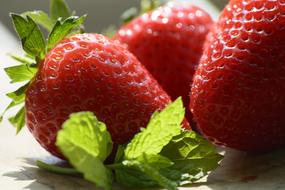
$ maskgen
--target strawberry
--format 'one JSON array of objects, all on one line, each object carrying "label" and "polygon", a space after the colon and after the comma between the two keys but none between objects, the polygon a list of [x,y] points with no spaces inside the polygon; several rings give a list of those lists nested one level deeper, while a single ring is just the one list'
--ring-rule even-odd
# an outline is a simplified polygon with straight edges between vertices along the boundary
[{"label": "strawberry", "polygon": [[122,144],[127,142],[142,127],[146,125],[152,113],[158,109],[164,108],[171,100],[168,96],[135,57],[124,48],[101,35],[95,34],[79,34],[64,40],[49,52],[45,59],[41,64],[38,72],[26,91],[26,101],[27,123],[30,130],[41,145],[54,154],[58,155],[54,145],[56,133],[61,127],[62,123],[66,120],[71,113],[88,110],[94,112],[99,119],[105,122],[115,144]]},{"label": "strawberry", "polygon": [[[141,127],[145,127],[153,112],[160,110],[170,103],[170,98],[151,75],[129,51],[121,45],[99,34],[77,34],[70,37],[65,37],[72,32],[78,32],[78,29],[84,21],[85,17],[69,17],[62,21],[62,19],[57,21],[50,34],[46,45],[39,28],[36,24],[32,17],[36,20],[37,13],[32,13],[27,16],[12,14],[12,18],[17,32],[22,40],[23,47],[29,57],[35,57],[35,62],[29,64],[25,59],[14,57],[21,61],[24,65],[8,68],[5,70],[14,82],[28,81],[27,84],[15,92],[8,94],[13,100],[8,108],[23,102],[25,102],[24,106],[10,121],[18,127],[18,132],[26,122],[29,129],[39,143],[47,150],[54,155],[63,158],[62,155],[55,145],[56,136],[63,123],[72,112],[91,111],[102,121],[106,123],[115,146],[126,143],[133,135],[139,131]],[[24,75],[26,77],[19,77],[20,72]],[[185,125],[189,126],[185,120]]]},{"label": "strawberry", "polygon": [[285,56],[285,0],[231,0],[222,13],[217,24],[209,35],[201,61],[194,77],[191,94],[191,101],[190,108],[198,128],[208,139],[217,144],[226,146],[240,150],[254,152],[261,152],[285,146],[285,76],[284,72]]},{"label": "strawberry", "polygon": [[140,16],[122,27],[117,33],[114,38],[124,44],[130,50],[158,81],[165,91],[170,95],[173,100],[182,95],[184,104],[189,105],[189,96],[190,86],[194,72],[202,53],[203,42],[212,24],[212,20],[208,14],[203,10],[187,3],[167,3],[167,4]]}]

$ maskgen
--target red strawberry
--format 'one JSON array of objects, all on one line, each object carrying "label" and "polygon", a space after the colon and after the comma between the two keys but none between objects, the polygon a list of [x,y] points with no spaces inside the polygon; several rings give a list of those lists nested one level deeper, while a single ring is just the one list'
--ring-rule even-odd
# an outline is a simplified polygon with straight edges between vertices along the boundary
[{"label": "red strawberry", "polygon": [[191,101],[190,108],[199,129],[206,137],[215,143],[241,150],[248,151],[264,151],[280,147],[285,145],[285,43],[285,0],[231,0],[222,13],[216,26],[209,36],[204,53],[197,71],[195,75],[191,95]]},{"label": "red strawberry", "polygon": [[168,96],[135,57],[124,48],[101,35],[95,34],[84,34],[71,37],[64,40],[54,48],[50,52],[40,66],[40,68],[34,80],[30,85],[26,93],[26,101],[27,123],[30,130],[41,145],[55,155],[60,156],[60,155],[54,144],[56,135],[62,124],[72,112],[87,111],[93,111],[98,118],[106,124],[115,144],[119,144],[126,143],[140,128],[145,126],[149,120],[152,113],[157,110],[165,107],[171,101]]},{"label": "red strawberry", "polygon": [[[28,16],[12,14],[13,23],[18,34],[22,41],[23,48],[34,60],[23,58],[15,58],[23,64],[5,69],[13,82],[20,82],[27,81],[27,84],[16,91],[8,94],[12,101],[8,108],[12,107],[21,103],[26,103],[10,121],[17,126],[18,131],[27,123],[28,128],[40,144],[51,153],[59,157],[63,157],[55,145],[57,133],[63,123],[72,112],[89,111],[94,112],[98,119],[106,124],[115,146],[126,143],[135,134],[139,131],[141,127],[145,127],[154,112],[163,108],[170,102],[170,98],[140,62],[123,46],[99,34],[79,34],[66,38],[71,32],[76,32],[84,21],[86,17],[69,17],[62,21],[56,22],[46,42],[37,24]],[[185,120],[184,127],[189,128],[189,124]]]},{"label": "red strawberry", "polygon": [[208,14],[199,8],[186,3],[169,3],[149,13],[147,13],[142,15],[120,29],[115,36],[115,39],[126,45],[129,50],[138,58],[141,63],[145,65],[152,75],[158,80],[159,84],[163,87],[173,100],[182,95],[185,104],[189,106],[189,94],[190,86],[195,69],[201,56],[203,43],[206,36],[212,23],[212,20]]}]

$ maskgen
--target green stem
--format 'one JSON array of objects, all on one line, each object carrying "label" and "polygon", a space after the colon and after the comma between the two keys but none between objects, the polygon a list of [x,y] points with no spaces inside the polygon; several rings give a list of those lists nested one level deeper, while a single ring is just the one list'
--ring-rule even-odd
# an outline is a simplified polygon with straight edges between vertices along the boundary
[{"label": "green stem", "polygon": [[38,167],[47,171],[54,173],[66,175],[78,176],[82,176],[82,174],[78,172],[78,171],[73,168],[67,168],[53,165],[45,163],[41,161],[37,160],[37,162],[36,163]]},{"label": "green stem", "polygon": [[115,163],[117,164],[113,164],[105,165],[106,167],[113,170],[116,169],[124,168],[124,165],[121,163]]}]

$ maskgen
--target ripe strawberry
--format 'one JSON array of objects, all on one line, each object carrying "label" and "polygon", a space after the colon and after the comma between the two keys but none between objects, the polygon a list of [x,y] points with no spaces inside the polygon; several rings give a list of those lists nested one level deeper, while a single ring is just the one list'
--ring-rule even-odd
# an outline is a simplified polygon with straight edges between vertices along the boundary
[{"label": "ripe strawberry", "polygon": [[186,3],[169,3],[151,12],[146,13],[130,22],[130,23],[122,27],[117,33],[114,38],[125,44],[128,48],[150,72],[158,81],[159,83],[171,97],[173,100],[182,95],[183,99],[185,105],[189,105],[189,96],[190,86],[195,69],[201,56],[203,43],[211,25],[212,25],[212,20],[206,12],[199,8]]},{"label": "ripe strawberry", "polygon": [[[84,21],[85,17],[69,17],[62,21],[58,20],[48,37],[47,46],[39,28],[33,20],[29,16],[25,17],[20,15],[12,14],[12,18],[17,32],[22,41],[23,47],[29,57],[35,57],[34,61],[21,58],[15,58],[23,63],[21,65],[5,69],[13,82],[17,82],[28,81],[28,83],[16,91],[7,95],[14,100],[7,108],[12,107],[20,103],[24,102],[25,106],[13,117],[9,120],[20,130],[26,122],[29,129],[40,144],[51,153],[59,157],[63,157],[55,145],[56,135],[61,126],[71,113],[83,111],[90,111],[94,112],[98,119],[105,122],[110,133],[115,147],[119,144],[126,143],[133,135],[139,131],[141,127],[145,127],[151,116],[154,112],[163,108],[171,101],[169,97],[157,82],[132,54],[123,46],[99,34],[79,34],[64,38],[69,34],[76,31]],[[188,122],[184,121],[185,127],[189,127]]]},{"label": "ripe strawberry", "polygon": [[215,143],[241,150],[248,151],[264,151],[280,147],[285,145],[285,71],[285,1],[283,0],[231,0],[222,13],[216,26],[210,34],[199,66],[194,77],[191,95],[191,100],[190,108],[199,129],[207,138]]},{"label": "ripe strawberry", "polygon": [[26,99],[27,123],[30,130],[41,145],[55,155],[59,155],[57,150],[54,145],[57,132],[61,127],[62,123],[66,120],[71,113],[82,111],[93,111],[98,118],[106,124],[114,142],[118,144],[126,143],[140,128],[145,126],[149,120],[152,113],[157,110],[165,107],[171,101],[168,96],[135,57],[124,48],[101,35],[95,34],[81,34],[66,39],[52,49],[40,66],[40,68],[35,78],[29,86],[26,95]]}]

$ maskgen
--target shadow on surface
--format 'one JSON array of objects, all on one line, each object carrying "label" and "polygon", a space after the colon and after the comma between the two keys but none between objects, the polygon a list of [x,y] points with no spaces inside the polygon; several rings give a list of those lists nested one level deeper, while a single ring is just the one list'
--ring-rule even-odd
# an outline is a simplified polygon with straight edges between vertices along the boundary
[{"label": "shadow on surface", "polygon": [[[285,183],[284,179],[285,173],[285,150],[280,150],[265,154],[251,155],[244,153],[231,150],[227,150],[225,154],[225,158],[222,162],[220,168],[210,174],[207,178],[207,182],[201,182],[189,185],[189,188],[194,189],[206,185],[210,189],[217,190],[224,189],[222,190],[233,189],[272,189],[274,188],[285,189]],[[19,171],[9,172],[4,174],[5,177],[9,177],[17,181],[32,181],[24,188],[31,190],[92,190],[96,189],[94,185],[78,177],[65,176],[47,172],[36,167],[35,160],[30,158],[23,158],[23,165]],[[48,157],[45,161],[49,163],[58,163],[59,160],[54,160],[53,157]],[[120,188],[117,186],[113,189],[117,190],[126,188]]]},{"label": "shadow on surface", "polygon": [[[92,190],[96,189],[94,185],[78,177],[65,176],[52,173],[43,170],[36,167],[36,161],[30,158],[23,158],[23,164],[22,168],[18,171],[10,172],[5,173],[4,176],[6,177],[10,177],[17,181],[32,181],[29,185],[25,187],[25,189],[34,190]],[[49,160],[49,163],[55,163],[54,159],[49,157],[49,158],[43,160]]]}]

